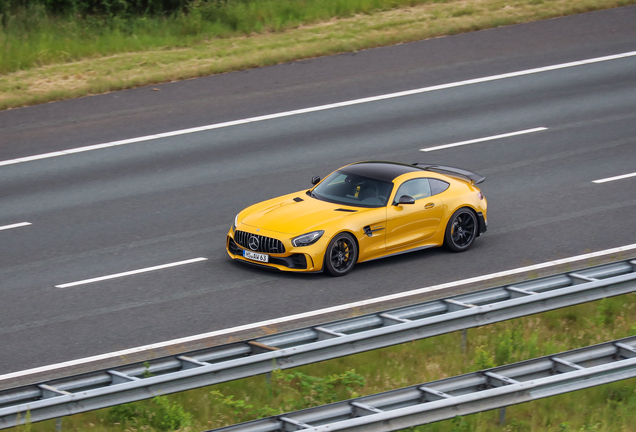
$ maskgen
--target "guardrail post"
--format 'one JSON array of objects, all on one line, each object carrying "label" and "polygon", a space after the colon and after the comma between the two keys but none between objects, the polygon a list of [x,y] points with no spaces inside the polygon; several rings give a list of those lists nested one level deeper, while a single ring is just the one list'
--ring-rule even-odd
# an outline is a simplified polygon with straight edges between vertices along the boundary
[{"label": "guardrail post", "polygon": [[266,384],[268,394],[270,398],[273,397],[272,380],[272,372],[270,371],[265,374]]},{"label": "guardrail post", "polygon": [[502,426],[505,424],[505,421],[506,407],[502,407],[504,408],[500,408],[499,419],[499,425]]},{"label": "guardrail post", "polygon": [[462,353],[466,353],[467,345],[467,329],[463,329],[462,331],[461,340],[461,347]]},{"label": "guardrail post", "polygon": [[62,430],[62,418],[56,418],[55,427],[55,432],[61,432]]}]

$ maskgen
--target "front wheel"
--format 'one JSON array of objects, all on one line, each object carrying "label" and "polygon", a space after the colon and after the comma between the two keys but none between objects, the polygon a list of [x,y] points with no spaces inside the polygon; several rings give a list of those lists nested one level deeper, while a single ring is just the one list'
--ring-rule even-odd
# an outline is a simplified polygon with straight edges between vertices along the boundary
[{"label": "front wheel", "polygon": [[357,244],[351,235],[346,233],[339,233],[331,241],[328,246],[325,253],[325,266],[328,272],[333,276],[343,276],[349,272],[350,272],[357,260],[358,255]]},{"label": "front wheel", "polygon": [[461,208],[454,213],[451,217],[446,228],[444,243],[447,248],[455,252],[462,252],[468,249],[473,243],[477,235],[478,223],[474,212],[467,208]]}]

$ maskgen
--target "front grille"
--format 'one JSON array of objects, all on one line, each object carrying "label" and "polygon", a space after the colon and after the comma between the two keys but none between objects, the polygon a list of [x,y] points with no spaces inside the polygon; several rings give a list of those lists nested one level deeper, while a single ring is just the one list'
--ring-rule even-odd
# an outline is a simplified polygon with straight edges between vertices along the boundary
[{"label": "front grille", "polygon": [[[285,253],[285,248],[282,242],[276,239],[255,234],[253,234],[241,231],[235,231],[234,238],[237,244],[246,249],[264,253]],[[258,247],[254,249],[250,247],[250,238],[255,237],[258,242]]]}]

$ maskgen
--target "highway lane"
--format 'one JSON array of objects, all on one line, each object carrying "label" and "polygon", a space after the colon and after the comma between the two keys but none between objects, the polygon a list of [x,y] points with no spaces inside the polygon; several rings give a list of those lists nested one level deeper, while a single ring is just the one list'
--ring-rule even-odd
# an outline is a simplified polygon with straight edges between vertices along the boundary
[{"label": "highway lane", "polygon": [[325,104],[456,81],[596,57],[634,50],[636,7],[628,7],[411,43],[245,71],[167,84],[2,112],[0,116],[0,160],[163,132]]},{"label": "highway lane", "polygon": [[[72,155],[0,167],[0,226],[29,221],[32,225],[1,231],[0,274],[3,311],[0,318],[0,373],[136,346],[492,272],[636,242],[636,234],[628,222],[635,209],[634,177],[596,185],[591,181],[636,171],[636,67],[635,57],[473,85]],[[341,164],[362,159],[438,162],[469,168],[487,176],[483,189],[491,205],[490,230],[469,253],[457,255],[435,249],[361,265],[349,276],[335,280],[321,275],[291,275],[264,272],[230,263],[221,245],[234,214],[249,203],[308,187],[311,175],[324,175]],[[33,130],[22,129],[34,141],[23,147],[0,146],[4,158],[31,155],[24,150],[52,151],[76,146],[55,134],[69,125],[43,127],[44,119]],[[202,262],[62,289],[55,285],[195,258],[209,258]],[[421,148],[542,126],[546,131],[425,153]],[[452,82],[444,77],[479,78],[473,74],[488,63],[480,59],[473,70],[460,61],[454,74],[442,73],[426,85]],[[134,136],[102,130],[81,145]],[[550,60],[581,61],[563,47],[551,51]],[[482,32],[446,39],[457,44],[484,37]],[[597,39],[588,54],[617,54],[610,38],[608,51],[602,53]],[[520,66],[539,67],[547,64],[534,58],[519,61]],[[485,33],[529,31],[532,25],[490,31]],[[589,20],[606,14],[592,14],[580,17],[589,32]],[[28,109],[3,114],[34,116]],[[85,105],[86,100],[65,102],[63,110],[74,102]],[[495,73],[511,72],[508,65]],[[255,114],[250,106],[242,112]]]}]

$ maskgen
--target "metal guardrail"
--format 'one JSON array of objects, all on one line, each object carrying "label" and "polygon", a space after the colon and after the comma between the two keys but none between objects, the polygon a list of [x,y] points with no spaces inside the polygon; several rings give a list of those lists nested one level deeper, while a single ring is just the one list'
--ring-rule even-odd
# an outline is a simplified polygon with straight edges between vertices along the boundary
[{"label": "metal guardrail", "polygon": [[157,359],[144,364],[136,364],[0,391],[0,429],[14,426],[24,420],[24,414],[28,411],[32,422],[65,416],[186,390],[339,357],[460,330],[636,291],[636,259],[620,262],[534,280],[474,292],[316,326],[192,352],[187,354]]},{"label": "metal guardrail", "polygon": [[215,432],[261,432],[310,430],[316,432],[349,431],[380,432],[393,431],[493,409],[499,408],[630,378],[636,376],[636,336],[602,344],[436,381],[326,405],[216,429]]}]

